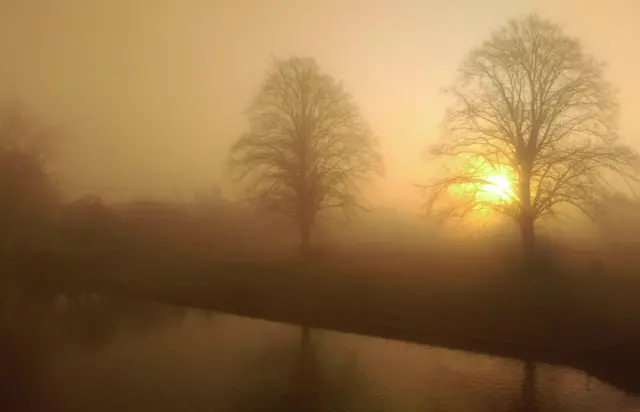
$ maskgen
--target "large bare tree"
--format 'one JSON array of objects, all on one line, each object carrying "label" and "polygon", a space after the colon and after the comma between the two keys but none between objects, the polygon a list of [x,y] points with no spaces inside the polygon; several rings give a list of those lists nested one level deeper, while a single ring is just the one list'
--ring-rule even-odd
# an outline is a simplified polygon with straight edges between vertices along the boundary
[{"label": "large bare tree", "polygon": [[337,208],[348,211],[361,206],[358,186],[382,171],[382,162],[376,139],[352,98],[334,78],[324,72],[313,58],[292,57],[284,60],[275,59],[260,90],[248,110],[249,129],[231,148],[230,163],[235,178],[244,182],[247,195],[261,208],[282,213],[295,220],[299,229],[302,255],[309,253],[311,231],[319,212],[326,209]]},{"label": "large bare tree", "polygon": [[[447,132],[440,142],[430,149],[435,158],[455,159],[455,165],[427,186],[429,209],[435,212],[461,216],[472,210],[490,209],[514,218],[518,223],[525,252],[533,252],[535,236],[534,222],[541,217],[568,212],[572,207],[591,217],[596,204],[616,189],[615,181],[630,183],[636,176],[638,158],[634,151],[620,143],[616,124],[618,108],[615,90],[604,78],[604,66],[585,53],[579,41],[568,36],[554,23],[535,15],[512,21],[494,33],[468,56],[460,67],[458,80],[450,91],[456,102],[446,118]],[[495,175],[507,176],[511,183],[497,191]],[[493,196],[482,195],[493,185]],[[443,197],[448,197],[451,202],[442,202]]]},{"label": "large bare tree", "polygon": [[[245,183],[246,194],[259,208],[282,213],[294,220],[299,228],[302,258],[307,258],[310,248],[310,235],[318,213],[325,209],[338,208],[347,211],[360,206],[358,185],[382,172],[382,160],[377,147],[377,141],[352,98],[334,78],[322,72],[317,62],[313,58],[292,57],[284,60],[274,59],[263,84],[248,110],[249,129],[233,146],[230,153],[230,165],[235,178]],[[309,327],[302,325],[299,384],[298,393],[300,402],[309,402],[313,385],[312,378],[313,353]]]}]

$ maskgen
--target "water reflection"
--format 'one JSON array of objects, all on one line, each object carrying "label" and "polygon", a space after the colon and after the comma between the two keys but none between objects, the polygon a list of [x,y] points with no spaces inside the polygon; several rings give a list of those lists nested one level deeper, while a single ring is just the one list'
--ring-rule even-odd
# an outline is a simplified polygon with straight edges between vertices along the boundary
[{"label": "water reflection", "polygon": [[[161,411],[237,410],[239,387],[257,387],[255,379],[262,380],[268,392],[276,392],[273,381],[278,379],[276,368],[283,358],[281,349],[298,339],[299,328],[225,315],[206,316],[194,311],[187,314],[181,323],[174,322],[152,332],[121,334],[102,350],[89,352],[68,351],[60,356],[55,366],[53,380],[66,411],[94,411],[150,410]],[[598,411],[640,411],[640,401],[575,370],[547,365],[537,365],[527,374],[525,364],[519,361],[385,340],[314,330],[314,337],[319,343],[319,350],[332,359],[348,359],[349,354],[356,353],[358,366],[376,400],[360,407],[351,404],[349,410],[436,411]],[[266,353],[269,363],[254,362]],[[270,348],[281,348],[272,353]]]}]

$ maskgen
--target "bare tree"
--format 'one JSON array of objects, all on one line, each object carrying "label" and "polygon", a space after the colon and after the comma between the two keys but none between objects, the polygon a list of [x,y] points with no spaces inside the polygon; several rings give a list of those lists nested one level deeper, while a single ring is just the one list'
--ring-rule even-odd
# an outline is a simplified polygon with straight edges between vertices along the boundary
[{"label": "bare tree", "polygon": [[326,209],[337,208],[348,211],[361,207],[358,185],[382,172],[382,161],[375,138],[352,98],[334,78],[324,72],[313,58],[292,57],[285,60],[275,59],[260,90],[248,110],[250,130],[239,138],[231,150],[230,163],[235,178],[244,182],[247,194],[260,208],[280,212],[293,219],[298,224],[302,255],[309,253],[311,231],[319,212]]},{"label": "bare tree", "polygon": [[54,131],[39,124],[34,118],[30,117],[25,109],[14,103],[0,106],[0,254],[12,248],[22,249],[32,247],[36,237],[43,241],[42,235],[50,226],[57,201],[57,189],[50,173],[47,169],[47,157]]},{"label": "bare tree", "polygon": [[[596,204],[616,189],[612,182],[616,179],[630,183],[636,176],[638,158],[635,152],[619,142],[616,120],[618,109],[616,93],[604,77],[604,65],[585,54],[578,40],[569,37],[555,24],[536,15],[530,15],[523,19],[513,20],[490,36],[481,46],[471,52],[461,66],[459,79],[450,91],[457,102],[446,118],[447,134],[430,152],[437,158],[457,159],[456,167],[425,187],[428,194],[427,204],[429,211],[462,217],[473,210],[490,209],[513,218],[518,222],[524,249],[527,254],[533,252],[535,236],[534,223],[539,218],[566,212],[573,208],[591,217]],[[497,194],[495,175],[507,176],[509,181]],[[486,196],[486,190],[493,186],[494,196]],[[449,204],[448,208],[435,208],[436,204]],[[442,202],[447,196],[452,202]]]},{"label": "bare tree", "polygon": [[4,101],[0,103],[0,149],[3,151],[26,153],[38,160],[41,164],[45,165],[51,156],[55,141],[59,136],[59,131],[49,125],[45,125],[41,122],[22,104],[18,101]]},{"label": "bare tree", "polygon": [[[299,228],[301,257],[307,258],[310,250],[311,230],[320,211],[336,208],[348,211],[361,206],[358,185],[382,172],[382,160],[377,148],[377,141],[352,98],[334,78],[322,72],[317,62],[313,58],[292,57],[285,60],[275,59],[260,90],[248,110],[249,129],[233,146],[230,153],[230,166],[234,178],[245,183],[246,194],[260,209],[279,212],[293,219]],[[313,382],[313,355],[310,328],[302,324],[298,397],[300,402],[311,402]]]}]

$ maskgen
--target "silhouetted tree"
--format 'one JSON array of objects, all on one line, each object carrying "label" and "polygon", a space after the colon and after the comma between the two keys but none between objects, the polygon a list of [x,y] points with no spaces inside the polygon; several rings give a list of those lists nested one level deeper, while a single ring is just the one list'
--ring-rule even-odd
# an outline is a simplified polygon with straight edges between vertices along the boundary
[{"label": "silhouetted tree", "polygon": [[230,165],[235,178],[244,182],[247,195],[262,209],[278,211],[294,219],[299,227],[302,255],[309,252],[311,231],[319,211],[331,208],[339,208],[348,211],[361,206],[357,185],[382,172],[382,160],[377,147],[377,141],[352,98],[334,78],[322,72],[317,62],[311,58],[293,57],[285,60],[275,60],[267,73],[264,83],[248,110],[249,130],[233,146],[230,153]]},{"label": "silhouetted tree", "polygon": [[0,118],[0,236],[2,253],[36,247],[35,243],[43,241],[45,232],[50,229],[53,221],[57,199],[57,190],[46,167],[46,138],[48,131],[26,115],[18,106],[1,107]]},{"label": "silhouetted tree", "polygon": [[2,102],[0,105],[0,146],[5,150],[22,153],[29,153],[42,164],[46,164],[50,156],[54,141],[58,134],[54,128],[46,126],[30,113],[26,107],[16,102]]},{"label": "silhouetted tree", "polygon": [[[334,78],[322,72],[317,62],[311,58],[292,57],[285,60],[275,60],[267,73],[264,83],[248,110],[249,130],[235,143],[230,152],[230,166],[235,179],[242,181],[248,197],[261,209],[280,212],[293,219],[299,228],[301,255],[304,259],[309,256],[311,230],[319,212],[326,209],[337,208],[347,211],[360,206],[358,184],[382,172],[382,160],[377,148],[377,141],[352,98]],[[313,374],[306,369],[311,367],[310,329],[303,325],[301,341],[301,386],[308,387],[299,391],[308,395],[310,383],[305,381]]]},{"label": "silhouetted tree", "polygon": [[[473,50],[461,66],[459,82],[450,90],[457,102],[447,117],[448,134],[430,152],[437,157],[453,157],[460,162],[455,169],[426,187],[428,194],[428,207],[432,212],[436,201],[457,186],[459,202],[443,211],[448,215],[462,216],[479,208],[489,208],[513,218],[518,222],[525,253],[533,252],[535,236],[534,223],[536,219],[562,212],[562,206],[570,206],[592,217],[594,204],[611,192],[611,179],[613,174],[628,182],[636,177],[637,155],[630,148],[619,143],[616,120],[617,100],[613,89],[603,76],[604,66],[585,53],[578,40],[569,37],[555,24],[536,15],[532,15],[520,20],[514,20],[493,34],[478,48]],[[508,174],[513,184],[513,191],[484,201],[479,193],[496,182],[490,179],[491,173]]]},{"label": "silhouetted tree", "polygon": [[35,281],[37,273],[27,264],[36,253],[50,246],[53,239],[55,219],[57,210],[57,189],[47,169],[46,156],[46,138],[53,133],[28,116],[22,108],[16,105],[0,106],[0,253],[3,263],[0,269],[0,301],[4,296],[4,292],[22,291],[22,297],[45,297],[48,293],[44,286]]}]

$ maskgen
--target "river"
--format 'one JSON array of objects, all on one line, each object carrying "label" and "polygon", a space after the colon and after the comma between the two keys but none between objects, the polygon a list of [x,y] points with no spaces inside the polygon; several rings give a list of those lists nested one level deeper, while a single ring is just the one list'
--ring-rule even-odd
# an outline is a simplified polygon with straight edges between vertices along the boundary
[{"label": "river", "polygon": [[[149,333],[122,333],[108,345],[97,350],[83,352],[73,351],[60,356],[53,369],[53,382],[64,411],[217,411],[232,410],[241,398],[267,399],[277,392],[272,383],[287,345],[294,345],[298,337],[298,328],[280,324],[220,314],[207,317],[193,310],[180,322],[170,322],[162,328]],[[492,412],[520,410],[524,375],[523,363],[519,361],[380,339],[323,331],[313,331],[320,355],[339,366],[346,359],[357,360],[358,371],[365,380],[371,399],[367,404],[352,404],[351,410],[414,412],[437,411]],[[579,371],[544,364],[536,366],[535,393],[539,411],[640,411],[640,399],[628,395]],[[268,400],[259,400],[258,404],[244,410],[268,410]]]}]

